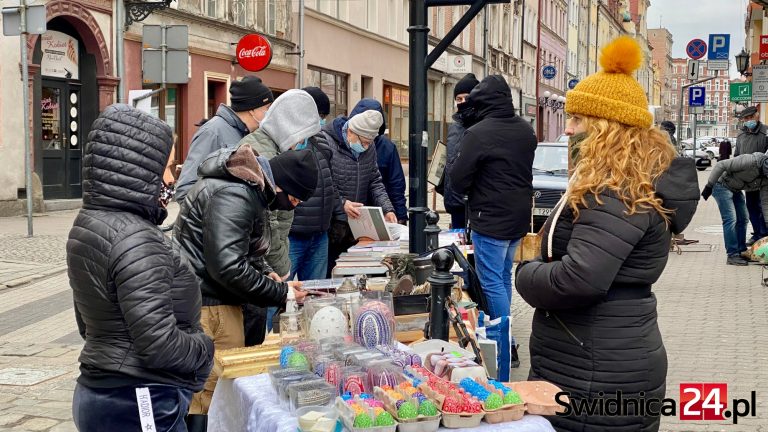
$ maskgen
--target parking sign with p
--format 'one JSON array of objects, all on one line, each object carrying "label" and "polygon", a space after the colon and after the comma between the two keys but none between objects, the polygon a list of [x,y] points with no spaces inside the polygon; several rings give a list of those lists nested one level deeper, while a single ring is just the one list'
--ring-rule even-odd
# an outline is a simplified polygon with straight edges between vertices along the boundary
[{"label": "parking sign with p", "polygon": [[689,106],[692,107],[704,106],[706,101],[706,94],[705,87],[689,87]]},{"label": "parking sign with p", "polygon": [[730,34],[709,34],[709,45],[708,60],[728,60],[729,56]]}]

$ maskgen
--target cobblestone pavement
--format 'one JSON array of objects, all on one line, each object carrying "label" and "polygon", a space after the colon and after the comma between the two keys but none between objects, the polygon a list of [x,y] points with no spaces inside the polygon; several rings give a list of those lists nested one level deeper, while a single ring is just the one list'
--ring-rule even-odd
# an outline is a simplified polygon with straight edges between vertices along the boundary
[{"label": "cobblestone pavement", "polygon": [[[768,335],[765,331],[768,314],[768,288],[761,287],[761,266],[737,267],[726,266],[718,211],[713,199],[702,203],[685,237],[700,240],[699,245],[685,247],[681,255],[671,254],[665,273],[654,287],[659,305],[659,324],[665,341],[669,362],[667,397],[679,401],[679,384],[685,382],[725,382],[729,384],[728,398],[749,398],[751,390],[757,391],[757,418],[742,418],[738,424],[707,422],[682,422],[678,418],[666,417],[662,419],[661,431],[681,431],[768,432]],[[0,289],[0,430],[53,431],[74,431],[71,420],[71,398],[78,367],[77,356],[82,345],[74,323],[71,295],[64,272],[23,285]],[[0,261],[0,278],[12,264],[30,267],[61,264],[64,252],[59,251],[60,260],[42,261],[54,256],[53,250],[62,246],[76,211],[35,218],[37,234],[50,237],[51,243],[21,242],[16,246],[31,249],[16,252],[16,258],[6,255],[8,247],[0,246],[0,260],[11,260],[10,264]],[[525,380],[529,364],[528,347],[532,310],[516,296],[513,302],[516,336],[521,346],[522,366],[513,372],[513,380]],[[0,219],[0,236],[15,236],[19,242],[26,230],[25,219],[19,218],[11,224]],[[708,173],[700,175],[701,184]]]}]

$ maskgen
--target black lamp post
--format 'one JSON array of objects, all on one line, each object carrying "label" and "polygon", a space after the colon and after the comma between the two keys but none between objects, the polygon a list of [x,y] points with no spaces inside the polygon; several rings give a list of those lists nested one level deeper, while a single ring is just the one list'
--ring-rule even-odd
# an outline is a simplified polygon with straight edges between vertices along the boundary
[{"label": "black lamp post", "polygon": [[737,69],[742,76],[751,76],[752,74],[748,72],[750,55],[745,49],[742,49],[741,53],[735,56],[736,61]]}]

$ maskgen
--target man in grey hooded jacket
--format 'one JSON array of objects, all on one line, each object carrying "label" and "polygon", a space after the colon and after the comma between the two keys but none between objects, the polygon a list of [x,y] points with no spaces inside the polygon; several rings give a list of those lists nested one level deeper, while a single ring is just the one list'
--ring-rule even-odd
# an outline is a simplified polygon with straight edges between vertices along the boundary
[{"label": "man in grey hooded jacket", "polygon": [[742,190],[758,193],[761,210],[768,215],[768,179],[766,175],[768,171],[768,155],[760,152],[746,154],[730,159],[718,162],[713,168],[707,183],[702,192],[702,196],[706,201],[710,196],[714,196],[721,214],[723,226],[723,233],[728,256],[727,265],[747,265],[747,261],[741,254],[747,250],[746,239],[746,231],[748,215],[745,199]]},{"label": "man in grey hooded jacket", "polygon": [[[270,159],[277,155],[295,148],[309,138],[320,132],[320,119],[314,99],[304,90],[293,89],[287,91],[276,99],[267,113],[258,130],[242,139],[240,144],[249,144],[258,155]],[[287,276],[291,269],[291,262],[289,256],[289,242],[288,238],[294,215],[294,211],[272,211],[270,215],[270,250],[266,257],[267,262],[280,276]]]}]

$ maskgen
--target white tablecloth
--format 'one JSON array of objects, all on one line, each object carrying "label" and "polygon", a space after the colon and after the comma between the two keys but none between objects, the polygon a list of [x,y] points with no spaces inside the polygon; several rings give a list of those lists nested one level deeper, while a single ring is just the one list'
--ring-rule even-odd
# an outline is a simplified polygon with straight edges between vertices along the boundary
[{"label": "white tablecloth", "polygon": [[[298,427],[297,420],[286,410],[280,407],[277,401],[277,395],[272,387],[267,373],[255,376],[233,379],[219,379],[209,412],[208,425],[208,431],[215,432],[296,432]],[[513,431],[518,432],[554,432],[553,428],[543,416],[526,415],[520,421],[492,425],[483,422],[478,428],[466,429],[475,432]],[[441,428],[440,431],[461,431],[465,429],[449,429]]]}]

